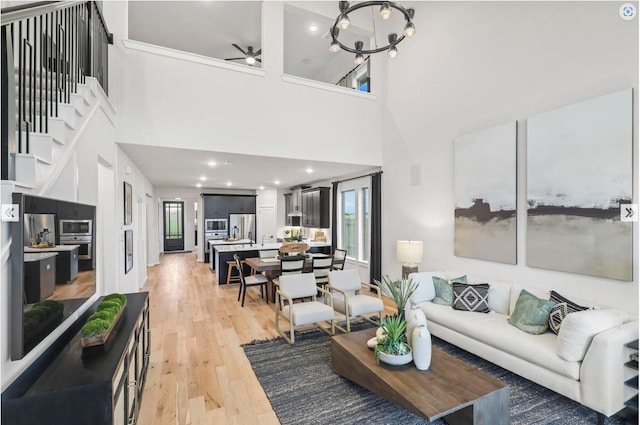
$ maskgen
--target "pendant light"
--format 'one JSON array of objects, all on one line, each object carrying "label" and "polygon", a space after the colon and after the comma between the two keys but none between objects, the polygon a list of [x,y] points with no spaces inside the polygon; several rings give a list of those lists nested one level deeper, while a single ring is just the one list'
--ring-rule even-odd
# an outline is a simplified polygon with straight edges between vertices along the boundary
[{"label": "pendant light", "polygon": [[388,2],[384,2],[380,7],[379,16],[382,20],[387,20],[391,17],[392,13],[391,8]]}]

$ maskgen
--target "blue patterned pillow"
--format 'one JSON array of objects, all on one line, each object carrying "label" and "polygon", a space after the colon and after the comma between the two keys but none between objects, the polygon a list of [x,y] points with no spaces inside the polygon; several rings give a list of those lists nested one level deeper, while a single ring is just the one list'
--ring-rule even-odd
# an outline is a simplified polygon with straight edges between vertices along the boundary
[{"label": "blue patterned pillow", "polygon": [[451,284],[453,282],[467,283],[467,276],[465,275],[455,279],[449,280],[434,276],[433,279],[435,290],[435,298],[430,302],[437,304],[442,305],[453,306],[454,295],[453,288]]},{"label": "blue patterned pillow", "polygon": [[549,317],[552,310],[556,303],[552,301],[540,299],[523,289],[519,296],[512,314],[508,319],[508,323],[528,333],[536,335],[544,333],[548,327]]}]

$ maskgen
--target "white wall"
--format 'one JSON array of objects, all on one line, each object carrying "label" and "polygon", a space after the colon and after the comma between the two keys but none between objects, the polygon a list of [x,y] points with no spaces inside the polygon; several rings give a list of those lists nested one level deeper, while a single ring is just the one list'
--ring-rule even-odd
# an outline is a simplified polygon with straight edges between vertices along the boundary
[{"label": "white wall", "polygon": [[[119,273],[119,292],[123,293],[138,292],[139,288],[143,286],[146,280],[147,257],[146,252],[140,252],[140,238],[146,239],[145,235],[149,230],[147,226],[147,216],[146,211],[139,211],[148,196],[154,197],[154,188],[148,180],[120,147],[117,147],[117,160],[116,211],[115,215],[118,219],[118,245]],[[133,230],[134,245],[133,250],[133,268],[125,275],[125,247],[124,234],[125,230]],[[124,219],[124,181],[132,185],[132,223],[125,226]],[[151,233],[156,233],[157,229],[151,228]],[[142,217],[141,223],[137,218]]]},{"label": "white wall", "polygon": [[[636,91],[635,107],[637,112],[638,66],[638,19],[627,23],[618,17],[619,2],[435,2],[422,4],[416,15],[416,37],[411,43],[402,43],[402,53],[388,69],[389,75],[384,130],[383,169],[383,273],[399,276],[401,265],[395,261],[395,240],[410,239],[425,241],[425,255],[420,270],[451,269],[514,281],[528,286],[595,299],[604,304],[617,306],[638,314],[638,260],[634,259],[634,282],[622,282],[526,267],[526,119],[537,113],[630,87]],[[453,253],[454,228],[453,219],[453,139],[458,136],[518,119],[518,266],[455,257]],[[419,164],[419,184],[411,185],[410,167]],[[634,115],[634,152],[638,152],[638,121]],[[638,159],[634,158],[635,180],[638,175]],[[638,241],[638,225],[634,229],[634,240]],[[638,185],[634,189],[634,200],[638,199]]]},{"label": "white wall", "polygon": [[[283,24],[282,2],[263,2],[263,72],[252,70],[263,76],[211,66],[216,60],[203,60],[199,63],[125,47],[121,39],[126,30],[119,24],[109,26],[112,31],[122,28],[123,33],[116,33],[115,44],[117,60],[127,65],[111,81],[112,89],[120,100],[117,105],[121,112],[118,140],[138,144],[261,155],[279,157],[350,162],[380,166],[382,158],[382,104],[375,96],[358,95],[352,91],[347,94],[302,85],[286,81],[282,77]],[[114,5],[107,15],[120,22],[126,18],[126,8]],[[105,10],[112,6],[107,2]]]}]

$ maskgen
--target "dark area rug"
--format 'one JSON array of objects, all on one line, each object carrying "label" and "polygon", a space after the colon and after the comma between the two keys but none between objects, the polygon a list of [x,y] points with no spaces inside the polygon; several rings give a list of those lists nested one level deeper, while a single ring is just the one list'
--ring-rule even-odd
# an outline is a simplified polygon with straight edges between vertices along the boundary
[{"label": "dark area rug", "polygon": [[[281,423],[286,424],[424,424],[428,422],[410,412],[355,384],[334,373],[330,366],[330,337],[319,331],[296,335],[296,343],[291,347],[281,338],[263,341],[256,341],[242,346]],[[592,410],[439,339],[433,338],[434,345],[509,384],[511,389],[511,424],[517,425],[534,424],[572,425],[596,423],[596,414]],[[624,424],[624,419],[616,415],[606,420],[607,425]],[[441,419],[432,424],[445,424]]]}]

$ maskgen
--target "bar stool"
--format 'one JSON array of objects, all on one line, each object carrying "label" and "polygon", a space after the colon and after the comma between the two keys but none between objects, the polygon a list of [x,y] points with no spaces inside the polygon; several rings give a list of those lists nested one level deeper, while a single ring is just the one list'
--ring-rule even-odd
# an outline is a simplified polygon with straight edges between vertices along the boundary
[{"label": "bar stool", "polygon": [[[241,279],[239,274],[240,272],[238,269],[238,275],[232,275],[233,268],[237,269],[238,267],[235,260],[229,260],[227,261],[226,262],[228,267],[228,271],[227,275],[226,284],[232,283],[241,282]],[[244,265],[246,261],[242,260],[241,259],[241,264]]]}]

